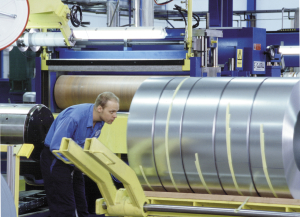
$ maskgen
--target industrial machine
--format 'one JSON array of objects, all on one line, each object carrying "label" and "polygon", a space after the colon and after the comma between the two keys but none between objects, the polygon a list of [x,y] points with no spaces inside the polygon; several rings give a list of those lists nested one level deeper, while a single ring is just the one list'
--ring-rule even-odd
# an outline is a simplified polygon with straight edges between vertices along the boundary
[{"label": "industrial machine", "polygon": [[[63,161],[75,165],[96,182],[104,198],[96,201],[96,213],[121,216],[192,216],[198,214],[236,216],[299,216],[298,207],[284,208],[280,205],[274,205],[280,201],[291,203],[296,200],[282,199],[278,198],[300,198],[298,182],[300,178],[298,158],[299,153],[297,132],[298,128],[299,98],[299,79],[295,78],[209,78],[158,77],[145,80],[138,89],[131,104],[127,125],[127,142],[129,163],[130,167],[123,162],[112,152],[95,138],[87,139],[83,149],[70,139],[63,139],[60,149],[53,154],[60,153],[71,161]],[[115,190],[109,172],[123,182],[125,189]],[[245,196],[239,204],[232,203],[230,208],[222,208],[222,199],[232,200]],[[258,196],[265,198],[272,198],[270,206],[278,206],[277,212],[270,211],[266,202],[262,205]],[[162,195],[162,191],[173,192]],[[250,196],[253,201],[248,203]],[[140,183],[144,190],[140,189]],[[284,214],[288,210],[293,211]]]},{"label": "industrial machine", "polygon": [[[34,191],[30,193],[26,192],[24,188],[19,195],[20,186],[19,179],[20,173],[30,185],[37,185],[35,178],[43,179],[37,176],[40,174],[39,165],[40,153],[44,146],[44,139],[54,119],[50,110],[42,104],[0,104],[0,133],[1,155],[1,174],[5,174],[8,186],[12,193],[14,200],[14,204],[8,205],[7,210],[8,210],[13,206],[17,214],[22,214],[31,209],[41,206],[42,204],[46,204],[46,196],[40,193],[43,191]],[[3,217],[6,214],[1,212]],[[5,183],[2,188],[6,188]],[[5,206],[2,206],[3,211]],[[22,165],[20,167],[20,161]],[[34,196],[38,196],[35,199]]]},{"label": "industrial machine", "polygon": [[[9,131],[13,135],[1,139],[1,144],[14,140],[18,143],[34,143],[36,154],[53,119],[52,113],[58,113],[69,106],[81,103],[92,103],[97,95],[104,91],[114,92],[120,99],[120,113],[112,126],[105,125],[99,139],[88,139],[83,150],[70,139],[63,139],[60,149],[53,154],[61,153],[96,183],[103,197],[96,202],[96,213],[119,216],[188,216],[199,215],[256,216],[299,216],[300,208],[299,170],[300,166],[298,144],[299,82],[298,78],[280,78],[285,67],[299,67],[299,49],[289,57],[290,50],[299,48],[299,31],[286,33],[267,33],[265,29],[252,27],[235,28],[211,27],[212,19],[208,13],[201,15],[206,21],[206,28],[192,28],[192,1],[186,1],[187,24],[185,29],[171,29],[149,26],[72,29],[67,25],[73,11],[60,1],[41,1],[29,0],[30,12],[26,29],[41,29],[27,31],[12,44],[16,49],[37,51],[39,56],[35,58],[34,76],[25,78],[27,84],[31,80],[32,91],[36,92],[36,105],[18,105],[9,111],[16,111],[7,119],[13,121],[8,125],[12,127],[17,119],[20,127]],[[110,173],[122,182],[125,189],[115,189]],[[129,166],[116,156],[128,156]],[[135,24],[140,15],[134,10]],[[108,19],[112,25],[113,16],[112,10]],[[40,137],[30,136],[32,132],[39,133]],[[293,39],[283,43],[287,35]],[[25,138],[15,135],[16,130]]]}]

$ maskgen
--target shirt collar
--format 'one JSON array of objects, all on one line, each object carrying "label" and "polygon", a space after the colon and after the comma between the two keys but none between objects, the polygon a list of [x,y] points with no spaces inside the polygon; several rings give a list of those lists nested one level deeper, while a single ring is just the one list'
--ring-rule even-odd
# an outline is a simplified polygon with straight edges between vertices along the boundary
[{"label": "shirt collar", "polygon": [[93,109],[94,105],[92,104],[89,110],[89,114],[87,123],[87,127],[93,127]]},{"label": "shirt collar", "polygon": [[103,125],[104,125],[104,121],[99,121],[101,122],[96,122],[94,129],[99,130],[97,129],[102,129]]}]

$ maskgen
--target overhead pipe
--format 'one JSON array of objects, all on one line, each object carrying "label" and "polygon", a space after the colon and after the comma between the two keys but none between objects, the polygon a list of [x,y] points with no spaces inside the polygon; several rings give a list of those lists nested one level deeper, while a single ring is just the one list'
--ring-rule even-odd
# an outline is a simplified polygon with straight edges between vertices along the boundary
[{"label": "overhead pipe", "polygon": [[140,25],[143,26],[154,26],[154,4],[153,0],[141,0],[141,8],[140,21]]},{"label": "overhead pipe", "polygon": [[139,27],[140,25],[140,0],[134,0],[134,25],[135,27]]}]

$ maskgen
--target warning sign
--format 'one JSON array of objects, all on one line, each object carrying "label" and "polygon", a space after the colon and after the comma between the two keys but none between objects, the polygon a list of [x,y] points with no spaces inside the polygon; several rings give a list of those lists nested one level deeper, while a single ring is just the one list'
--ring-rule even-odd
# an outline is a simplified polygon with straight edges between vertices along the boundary
[{"label": "warning sign", "polygon": [[242,64],[243,60],[242,61],[243,57],[243,49],[237,49],[237,68],[242,68]]}]

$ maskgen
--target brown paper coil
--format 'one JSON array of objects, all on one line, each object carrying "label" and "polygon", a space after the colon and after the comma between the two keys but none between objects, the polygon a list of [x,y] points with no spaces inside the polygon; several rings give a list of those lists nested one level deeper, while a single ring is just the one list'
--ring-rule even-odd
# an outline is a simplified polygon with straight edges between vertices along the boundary
[{"label": "brown paper coil", "polygon": [[55,83],[54,95],[57,106],[61,109],[64,109],[70,106],[83,103],[94,103],[97,96],[101,93],[107,91],[113,92],[120,100],[120,111],[128,111],[133,97],[136,91],[142,83],[145,80],[151,76],[73,76],[63,75],[58,78],[56,84]]}]

